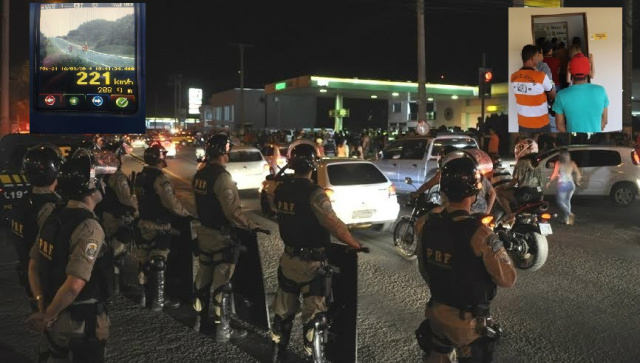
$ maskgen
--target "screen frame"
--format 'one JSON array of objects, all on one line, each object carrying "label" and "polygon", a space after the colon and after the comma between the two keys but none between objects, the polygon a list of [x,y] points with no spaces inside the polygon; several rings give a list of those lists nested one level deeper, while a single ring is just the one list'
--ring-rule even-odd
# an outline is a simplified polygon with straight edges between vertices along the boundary
[{"label": "screen frame", "polygon": [[137,111],[132,113],[98,112],[54,110],[39,110],[36,106],[38,101],[37,96],[37,78],[39,55],[39,33],[41,10],[41,3],[31,3],[30,8],[30,89],[30,133],[39,134],[94,134],[98,133],[121,134],[127,134],[131,133],[142,134],[146,132],[145,122],[146,116],[146,70],[145,66],[146,50],[146,3],[134,3],[136,54],[136,70],[135,74],[138,90]]}]

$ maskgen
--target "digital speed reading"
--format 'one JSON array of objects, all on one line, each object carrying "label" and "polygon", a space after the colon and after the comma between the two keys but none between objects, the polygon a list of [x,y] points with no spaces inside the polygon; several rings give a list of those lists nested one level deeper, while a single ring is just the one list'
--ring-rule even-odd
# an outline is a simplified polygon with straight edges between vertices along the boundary
[{"label": "digital speed reading", "polygon": [[[76,75],[79,77],[76,83],[79,85],[106,85],[106,86],[110,85],[110,72],[105,72],[101,74],[98,72],[92,72],[88,74],[85,72],[78,72]],[[90,79],[87,84],[87,78],[91,78]],[[105,82],[100,82],[101,79]]]}]

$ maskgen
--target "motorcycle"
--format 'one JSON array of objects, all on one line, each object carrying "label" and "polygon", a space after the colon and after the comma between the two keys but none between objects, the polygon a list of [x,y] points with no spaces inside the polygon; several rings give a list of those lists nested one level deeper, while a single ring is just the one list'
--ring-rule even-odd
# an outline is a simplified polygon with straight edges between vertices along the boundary
[{"label": "motorcycle", "polygon": [[[396,220],[393,235],[394,246],[399,255],[408,260],[416,259],[417,239],[415,228],[415,222],[421,217],[437,206],[441,205],[441,201],[439,191],[439,185],[436,185],[426,193],[423,193],[416,198],[412,198],[404,205],[413,209],[410,215],[402,215]],[[417,192],[417,188],[413,184],[411,178],[407,177],[405,183],[412,186]]]},{"label": "motorcycle", "polygon": [[493,229],[499,237],[517,269],[535,271],[540,269],[546,261],[548,256],[548,245],[547,236],[553,233],[549,222],[555,215],[548,213],[549,203],[543,200],[542,191],[538,188],[534,191],[523,191],[524,198],[518,197],[514,207],[515,222],[510,225],[504,221],[504,213],[496,218],[491,215],[483,216],[482,223]]}]

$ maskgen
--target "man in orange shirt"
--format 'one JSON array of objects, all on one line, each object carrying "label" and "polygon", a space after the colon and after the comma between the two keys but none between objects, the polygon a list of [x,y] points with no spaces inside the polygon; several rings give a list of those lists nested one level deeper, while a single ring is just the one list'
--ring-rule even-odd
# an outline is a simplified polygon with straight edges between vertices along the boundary
[{"label": "man in orange shirt", "polygon": [[537,48],[532,45],[526,45],[522,50],[521,54],[523,62],[523,67],[519,70],[511,75],[510,83],[515,95],[517,106],[519,132],[528,134],[537,133],[546,133],[551,131],[548,114],[548,109],[547,102],[555,98],[556,93],[552,82],[546,74],[535,69],[535,63],[534,58],[537,53]]}]

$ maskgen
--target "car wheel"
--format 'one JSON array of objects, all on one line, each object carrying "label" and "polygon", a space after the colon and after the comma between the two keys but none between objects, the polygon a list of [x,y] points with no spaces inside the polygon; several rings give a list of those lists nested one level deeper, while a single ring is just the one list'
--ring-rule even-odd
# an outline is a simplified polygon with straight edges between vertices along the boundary
[{"label": "car wheel", "polygon": [[626,207],[632,203],[635,199],[636,195],[636,191],[632,184],[628,183],[621,183],[614,185],[611,191],[610,197],[615,206],[622,207]]}]

